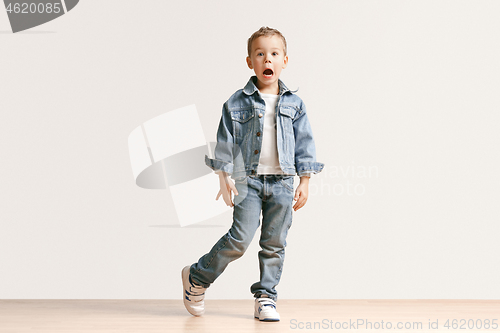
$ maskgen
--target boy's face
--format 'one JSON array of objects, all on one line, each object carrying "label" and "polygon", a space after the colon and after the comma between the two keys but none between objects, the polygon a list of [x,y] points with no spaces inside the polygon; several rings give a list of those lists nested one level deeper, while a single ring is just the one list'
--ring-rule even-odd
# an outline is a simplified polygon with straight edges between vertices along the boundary
[{"label": "boy's face", "polygon": [[254,40],[252,44],[250,57],[246,58],[249,69],[253,69],[258,79],[257,88],[264,93],[278,94],[279,90],[278,84],[278,80],[282,70],[287,67],[288,58],[284,52],[284,46],[280,37],[275,35],[271,36],[262,36]]}]

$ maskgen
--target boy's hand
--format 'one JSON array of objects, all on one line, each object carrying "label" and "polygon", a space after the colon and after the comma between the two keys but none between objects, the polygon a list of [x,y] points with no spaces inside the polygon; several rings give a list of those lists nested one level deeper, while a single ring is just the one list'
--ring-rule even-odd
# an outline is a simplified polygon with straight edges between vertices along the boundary
[{"label": "boy's hand", "polygon": [[294,211],[296,211],[301,208],[306,204],[308,196],[308,192],[309,178],[311,177],[303,176],[301,177],[300,178],[300,183],[297,188],[295,194],[294,200],[296,200],[297,201],[293,207]]},{"label": "boy's hand", "polygon": [[233,201],[232,200],[232,193],[233,191],[235,195],[238,195],[237,189],[232,181],[229,177],[229,175],[224,172],[220,173],[219,172],[220,189],[217,195],[216,200],[218,200],[221,194],[227,206],[233,207],[234,205]]}]

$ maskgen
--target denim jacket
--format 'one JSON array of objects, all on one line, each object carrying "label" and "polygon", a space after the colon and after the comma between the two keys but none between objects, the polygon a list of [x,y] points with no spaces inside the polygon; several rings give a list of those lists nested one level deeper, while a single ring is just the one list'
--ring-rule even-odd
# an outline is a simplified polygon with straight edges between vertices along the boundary
[{"label": "denim jacket", "polygon": [[[264,114],[266,109],[265,102],[260,95],[256,86],[257,76],[252,76],[244,88],[237,91],[224,103],[217,134],[217,142],[214,152],[214,158],[210,158],[205,154],[205,164],[215,171],[225,171],[234,179],[257,174],[262,143],[262,135],[264,128]],[[302,176],[321,172],[325,164],[316,161],[316,154],[312,131],[307,117],[305,105],[302,100],[285,86],[279,78],[279,97],[276,107],[276,122],[277,146],[279,165],[285,174]]]}]

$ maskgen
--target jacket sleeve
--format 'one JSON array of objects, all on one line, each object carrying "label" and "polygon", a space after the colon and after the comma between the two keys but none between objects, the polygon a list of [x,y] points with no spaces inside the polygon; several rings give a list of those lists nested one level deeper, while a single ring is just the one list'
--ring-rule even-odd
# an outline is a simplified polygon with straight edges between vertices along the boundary
[{"label": "jacket sleeve", "polygon": [[229,112],[228,112],[226,104],[224,104],[220,121],[217,133],[217,143],[214,152],[214,158],[212,159],[205,155],[205,164],[216,172],[224,171],[229,174],[233,174],[233,133],[232,120]]},{"label": "jacket sleeve", "polygon": [[307,115],[305,105],[302,101],[300,108],[300,110],[293,121],[293,125],[295,138],[295,165],[298,176],[311,176],[311,174],[316,174],[322,171],[324,164],[316,161],[316,153],[314,140],[311,127]]}]

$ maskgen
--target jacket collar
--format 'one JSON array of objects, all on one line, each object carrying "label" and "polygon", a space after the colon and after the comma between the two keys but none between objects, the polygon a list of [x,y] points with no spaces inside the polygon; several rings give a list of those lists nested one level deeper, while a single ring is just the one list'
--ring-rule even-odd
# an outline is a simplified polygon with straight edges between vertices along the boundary
[{"label": "jacket collar", "polygon": [[[257,91],[259,90],[256,86],[257,78],[254,74],[249,80],[243,90],[244,94],[251,95]],[[291,92],[279,78],[278,80],[279,90],[279,94],[280,96],[287,92]]]}]

